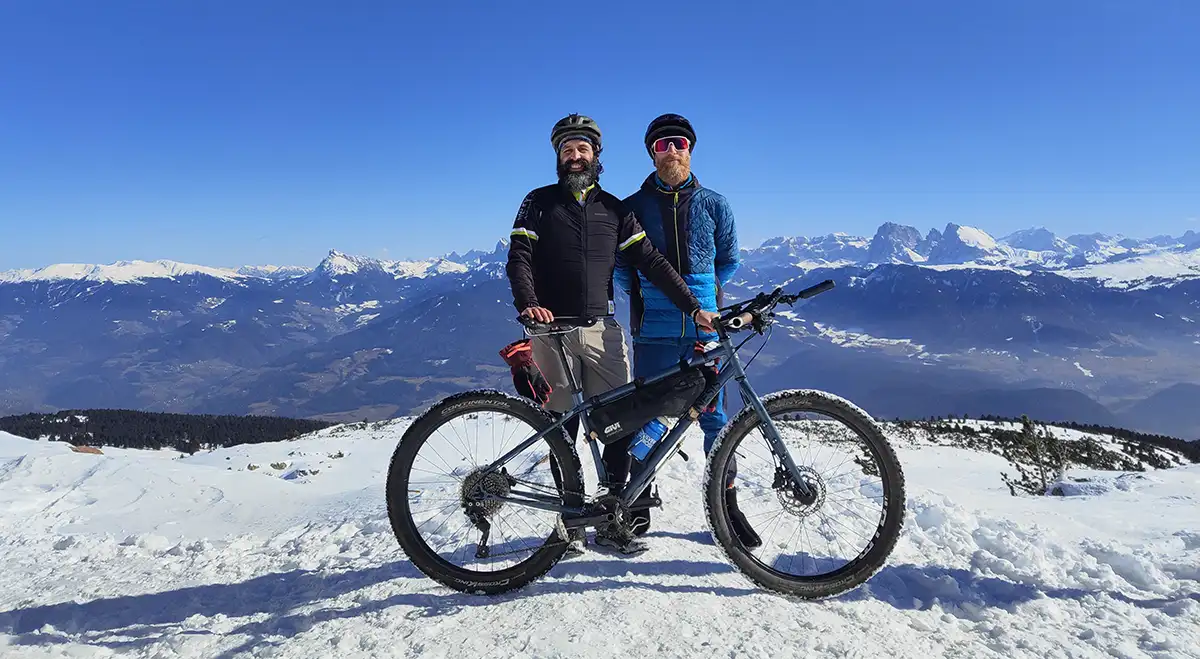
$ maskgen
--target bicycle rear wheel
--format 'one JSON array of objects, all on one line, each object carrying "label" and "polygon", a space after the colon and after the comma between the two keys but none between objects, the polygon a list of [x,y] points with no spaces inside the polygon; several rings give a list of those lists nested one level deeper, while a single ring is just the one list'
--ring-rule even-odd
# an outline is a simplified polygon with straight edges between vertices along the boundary
[{"label": "bicycle rear wheel", "polygon": [[[547,413],[523,400],[495,391],[471,391],[445,398],[413,422],[396,447],[389,467],[386,489],[388,513],[395,536],[412,563],[425,575],[455,590],[473,593],[496,594],[514,590],[545,574],[565,553],[567,542],[559,535],[558,513],[508,501],[481,498],[481,492],[500,497],[520,492],[554,498],[564,507],[582,506],[583,480],[577,453],[564,431],[550,433],[505,463],[503,471],[489,472],[485,467],[553,423]],[[555,461],[560,477],[551,472]]]},{"label": "bicycle rear wheel", "polygon": [[[762,401],[808,488],[798,487],[767,440],[762,421],[752,407],[747,407],[727,425],[711,451],[705,479],[705,506],[711,531],[731,562],[754,583],[778,593],[810,599],[833,596],[860,586],[882,567],[901,534],[905,502],[904,475],[895,454],[878,426],[866,413],[842,398],[814,390],[793,390],[771,394]],[[732,485],[738,489],[738,506],[761,540],[760,547],[746,548],[733,530],[726,502],[726,482],[731,468],[737,472]]]}]

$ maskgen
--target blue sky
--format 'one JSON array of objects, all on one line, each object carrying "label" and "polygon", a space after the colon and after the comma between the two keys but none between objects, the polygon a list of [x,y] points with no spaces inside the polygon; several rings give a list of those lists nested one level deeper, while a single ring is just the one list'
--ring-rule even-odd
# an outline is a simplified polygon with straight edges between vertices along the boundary
[{"label": "blue sky", "polygon": [[158,2],[18,0],[0,6],[0,269],[80,262],[162,258],[213,265],[317,263],[330,248],[379,257],[418,257],[489,246],[504,237],[523,194],[554,179],[548,131],[556,119],[574,110],[597,118],[605,134],[603,186],[624,197],[651,171],[641,140],[646,123],[661,112],[680,112],[693,120],[699,132],[693,167],[702,182],[730,198],[744,246],[774,235],[870,234],[885,220],[939,229],[949,222],[979,226],[996,236],[1039,224],[1061,234],[1098,231],[1143,236],[1200,228],[1200,2],[1188,0],[1120,1],[678,3],[678,11],[647,3]]}]

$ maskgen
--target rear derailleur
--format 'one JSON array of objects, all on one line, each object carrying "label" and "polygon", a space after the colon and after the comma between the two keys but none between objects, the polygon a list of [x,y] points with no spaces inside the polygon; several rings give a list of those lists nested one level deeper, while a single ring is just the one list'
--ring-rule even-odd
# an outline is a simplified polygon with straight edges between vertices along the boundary
[{"label": "rear derailleur", "polygon": [[504,501],[492,497],[507,497],[516,481],[503,467],[500,472],[477,470],[467,475],[463,480],[460,499],[463,510],[470,521],[481,533],[481,537],[477,545],[475,557],[479,559],[487,558],[491,555],[488,543],[490,535],[490,518],[504,506]]}]

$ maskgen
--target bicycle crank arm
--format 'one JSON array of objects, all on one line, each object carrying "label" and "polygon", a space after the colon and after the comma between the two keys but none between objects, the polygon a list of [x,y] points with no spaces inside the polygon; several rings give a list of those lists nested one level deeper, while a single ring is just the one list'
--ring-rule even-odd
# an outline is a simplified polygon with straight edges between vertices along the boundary
[{"label": "bicycle crank arm", "polygon": [[662,507],[662,499],[656,495],[653,496],[643,497],[635,501],[629,505],[629,510],[639,510],[658,507]]},{"label": "bicycle crank arm", "polygon": [[605,514],[582,517],[563,517],[563,526],[568,529],[591,527],[613,523],[615,520],[615,513],[607,513]]}]

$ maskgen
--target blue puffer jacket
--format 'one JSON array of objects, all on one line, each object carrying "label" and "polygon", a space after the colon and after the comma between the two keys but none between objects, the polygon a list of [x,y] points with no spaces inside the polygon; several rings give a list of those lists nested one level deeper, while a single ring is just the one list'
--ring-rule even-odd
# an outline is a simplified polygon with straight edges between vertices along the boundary
[{"label": "blue puffer jacket", "polygon": [[[627,207],[635,213],[653,246],[662,253],[683,278],[705,310],[714,311],[721,305],[721,291],[740,265],[738,243],[733,215],[725,197],[700,185],[694,174],[676,190],[669,189],[655,174],[650,174],[636,193],[624,200]],[[694,337],[710,340],[716,337],[714,333],[698,332],[695,324],[643,275],[618,257],[613,278],[631,299],[631,332],[636,341],[670,340],[676,342],[681,338]]]}]

